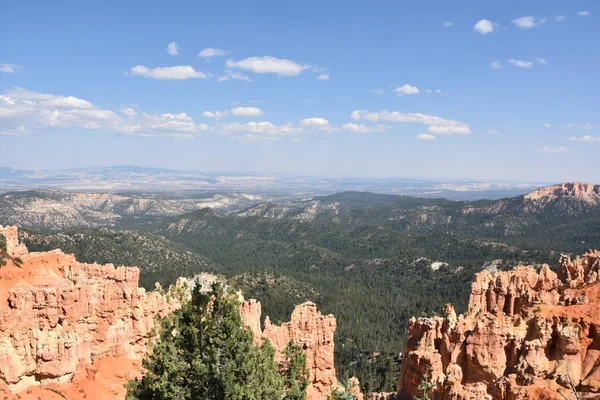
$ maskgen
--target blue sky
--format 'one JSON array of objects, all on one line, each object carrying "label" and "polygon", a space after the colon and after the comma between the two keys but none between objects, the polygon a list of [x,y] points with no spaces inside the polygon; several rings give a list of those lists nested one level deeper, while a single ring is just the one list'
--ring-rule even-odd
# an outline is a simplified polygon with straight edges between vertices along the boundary
[{"label": "blue sky", "polygon": [[600,3],[592,0],[558,1],[414,1],[253,1],[205,2],[191,1],[63,2],[27,1],[4,3],[0,8],[0,128],[1,165],[28,169],[85,167],[124,164],[198,170],[258,171],[365,176],[406,176],[553,181],[574,180],[600,182],[600,169],[594,161],[600,150]]}]

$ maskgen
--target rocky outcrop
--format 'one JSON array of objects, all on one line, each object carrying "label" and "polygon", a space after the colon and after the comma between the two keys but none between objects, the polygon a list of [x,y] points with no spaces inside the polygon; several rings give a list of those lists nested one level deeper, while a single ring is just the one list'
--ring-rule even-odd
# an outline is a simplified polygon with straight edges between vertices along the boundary
[{"label": "rocky outcrop", "polygon": [[[139,361],[147,352],[146,345],[155,327],[155,316],[163,316],[180,307],[182,298],[186,296],[186,290],[174,291],[169,294],[157,291],[149,293],[138,287],[139,269],[132,267],[115,267],[111,265],[86,264],[77,262],[73,255],[64,254],[59,250],[41,253],[27,253],[26,248],[18,243],[16,228],[8,227],[0,230],[7,238],[9,254],[21,257],[22,265],[18,266],[9,260],[6,266],[0,268],[0,386],[13,393],[42,384],[72,382],[78,375],[87,378],[95,376],[93,365],[104,358],[111,357],[120,365],[138,363],[133,372],[140,372]],[[121,384],[116,390],[117,395],[124,398],[124,389]]]},{"label": "rocky outcrop", "polygon": [[[0,268],[0,395],[5,399],[38,399],[85,398],[89,400],[112,398],[121,399],[125,397],[124,383],[141,374],[141,360],[148,350],[148,341],[154,336],[158,316],[165,316],[177,309],[190,294],[188,282],[183,278],[165,294],[159,284],[156,291],[148,292],[138,287],[139,268],[79,263],[73,256],[58,251],[30,253],[19,241],[16,227],[0,228],[0,232],[7,238],[7,249],[10,256],[22,258],[21,267],[8,258],[6,266]],[[307,400],[325,400],[335,388],[339,387],[334,368],[334,334],[337,320],[331,315],[321,315],[314,303],[305,303],[296,307],[291,316],[291,320],[279,326],[272,324],[268,318],[261,330],[261,304],[254,299],[241,303],[240,315],[254,334],[257,342],[268,339],[277,351],[277,360],[282,361],[282,351],[290,341],[300,345],[306,353],[311,385],[307,388]],[[210,275],[198,275],[201,284],[207,286],[220,278]],[[362,400],[357,380],[353,380],[354,393]]]},{"label": "rocky outcrop", "polygon": [[496,400],[531,399],[562,399],[561,392],[569,398],[570,379],[581,393],[599,394],[600,388],[600,252],[590,252],[573,260],[563,255],[555,273],[545,264],[538,273],[534,268],[521,266],[510,272],[496,272],[484,271],[476,275],[473,283],[468,312],[458,317],[451,305],[446,306],[443,317],[411,319],[398,390],[398,399],[408,399],[421,394],[417,387],[426,373],[435,384],[434,398],[441,400],[464,400],[469,399]]},{"label": "rocky outcrop", "polygon": [[14,257],[20,257],[28,253],[26,246],[23,244],[19,243],[18,236],[18,229],[14,226],[10,226],[4,227],[0,224],[0,234],[6,238],[7,250],[9,256]]},{"label": "rocky outcrop", "polygon": [[[325,400],[335,388],[340,386],[337,380],[334,364],[334,335],[336,327],[336,321],[334,315],[322,315],[317,309],[315,303],[309,302],[296,306],[291,315],[290,321],[277,325],[271,323],[270,319],[266,317],[262,331],[260,322],[261,312],[261,304],[254,300],[243,302],[241,309],[242,315],[247,326],[251,328],[258,343],[267,338],[277,351],[276,357],[280,363],[283,359],[282,351],[291,340],[303,348],[307,357],[307,368],[310,373],[307,391],[307,400]],[[358,389],[358,380],[353,380],[355,394],[362,400],[362,396]]]}]

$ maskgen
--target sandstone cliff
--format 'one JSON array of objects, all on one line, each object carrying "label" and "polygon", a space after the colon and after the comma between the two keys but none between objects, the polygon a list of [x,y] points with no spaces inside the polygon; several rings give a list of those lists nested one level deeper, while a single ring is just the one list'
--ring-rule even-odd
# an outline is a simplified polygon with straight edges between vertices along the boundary
[{"label": "sandstone cliff", "polygon": [[[0,231],[7,239],[7,249],[10,256],[22,258],[21,268],[9,260],[5,267],[0,268],[0,396],[5,399],[85,399],[89,400],[124,399],[125,393],[124,384],[141,373],[141,360],[148,350],[148,341],[153,335],[157,316],[164,316],[179,308],[189,292],[181,279],[180,285],[166,294],[161,290],[148,292],[138,287],[139,268],[78,263],[73,255],[64,254],[59,250],[40,253],[29,253],[24,245],[19,244],[16,227],[0,227]],[[267,317],[265,327],[261,330],[261,304],[254,300],[242,302],[240,311],[244,321],[253,332],[257,341],[267,338],[276,349],[278,359],[290,339],[301,346],[307,354],[307,367],[310,372],[310,385],[307,391],[307,400],[325,400],[334,388],[338,387],[334,365],[334,336],[336,321],[332,315],[321,315],[314,303],[305,303],[296,307],[290,321],[279,326],[272,324]],[[355,393],[362,399],[357,384]]]},{"label": "sandstone cliff", "polygon": [[[250,300],[243,303],[241,308],[242,316],[248,327],[252,329],[257,342],[267,338],[277,351],[276,357],[282,362],[282,351],[290,341],[300,345],[307,355],[307,368],[310,372],[309,383],[307,390],[307,400],[325,400],[335,388],[339,387],[334,366],[334,335],[336,327],[336,321],[334,315],[323,315],[317,310],[317,306],[310,301],[297,306],[292,313],[290,321],[283,323],[279,326],[273,324],[267,316],[262,331],[260,322],[261,314],[261,304],[255,300]],[[362,399],[358,386],[358,381],[354,380],[354,393]]]},{"label": "sandstone cliff", "polygon": [[522,266],[510,272],[481,272],[475,276],[467,314],[457,316],[452,306],[446,305],[443,317],[411,319],[397,397],[404,400],[421,394],[417,388],[424,374],[428,373],[436,384],[434,398],[441,400],[459,400],[563,399],[561,393],[571,399],[570,380],[576,385],[578,391],[594,398],[600,397],[600,252],[591,252],[572,260],[565,256],[561,258],[555,274],[546,264],[538,273],[534,268]]},{"label": "sandstone cliff", "polygon": [[[21,257],[23,262],[21,267],[10,262],[0,269],[0,384],[7,393],[25,391],[33,397],[52,398],[53,392],[41,391],[40,385],[68,382],[72,385],[61,388],[66,392],[80,384],[80,395],[71,398],[98,398],[100,383],[90,384],[106,373],[113,379],[103,397],[124,398],[123,383],[140,371],[139,361],[147,351],[146,344],[155,326],[155,316],[168,314],[179,307],[181,299],[156,292],[147,293],[138,286],[139,272],[138,268],[78,263],[72,255],[63,254],[60,250],[41,253],[28,253],[26,248],[17,242],[17,232],[15,227],[0,228],[0,232],[7,238],[8,255]],[[85,390],[83,380],[92,387],[88,396]]]}]

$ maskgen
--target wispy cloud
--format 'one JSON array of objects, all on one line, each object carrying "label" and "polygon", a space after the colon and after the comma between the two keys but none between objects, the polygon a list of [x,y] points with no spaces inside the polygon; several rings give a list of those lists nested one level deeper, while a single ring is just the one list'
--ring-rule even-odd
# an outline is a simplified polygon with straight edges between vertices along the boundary
[{"label": "wispy cloud", "polygon": [[369,125],[352,123],[342,124],[342,130],[350,132],[359,133],[364,133],[383,132],[389,128],[384,125],[380,124],[376,125]]},{"label": "wispy cloud", "polygon": [[562,15],[558,15],[554,17],[554,20],[557,22],[561,22],[565,20],[566,18],[566,16]]},{"label": "wispy cloud", "polygon": [[404,84],[403,86],[397,87],[394,90],[397,96],[416,94],[420,93],[420,91],[416,86],[412,86],[408,84]]},{"label": "wispy cloud", "polygon": [[482,19],[475,24],[473,30],[478,33],[483,35],[487,34],[495,32],[494,31],[494,24],[490,21],[486,19]]},{"label": "wispy cloud", "polygon": [[330,78],[328,74],[321,74],[317,76],[317,79],[320,80],[329,80],[329,78]]},{"label": "wispy cloud", "polygon": [[385,91],[381,89],[375,89],[374,88],[373,93],[380,95],[385,93]]},{"label": "wispy cloud", "polygon": [[552,126],[552,124],[547,122],[548,123],[544,123],[543,126],[545,128],[551,128]]},{"label": "wispy cloud", "polygon": [[592,14],[588,11],[581,11],[576,14],[579,16],[589,16]]},{"label": "wispy cloud", "polygon": [[218,120],[224,118],[229,115],[229,112],[226,110],[222,111],[206,111],[202,113],[202,116]]},{"label": "wispy cloud", "polygon": [[446,28],[450,27],[454,25],[452,22],[446,21],[448,22],[444,22],[442,25],[442,27]]},{"label": "wispy cloud", "polygon": [[139,65],[130,69],[130,73],[133,75],[162,80],[182,80],[196,78],[208,79],[208,75],[202,72],[196,70],[190,66],[175,66],[171,67],[149,68]]},{"label": "wispy cloud", "polygon": [[545,146],[536,149],[537,152],[546,153],[560,153],[569,152],[570,150],[569,148],[565,147],[553,147]]},{"label": "wispy cloud", "polygon": [[371,112],[367,110],[356,110],[351,113],[351,120],[364,120],[372,122],[378,122],[383,121],[387,122],[410,123],[422,124],[429,125],[428,134],[439,135],[470,134],[471,130],[467,124],[460,121],[444,119],[436,116],[418,113],[403,113],[395,111],[391,112],[386,110],[379,112]]},{"label": "wispy cloud", "polygon": [[420,140],[431,141],[437,140],[435,136],[430,134],[420,134],[416,136],[416,139]]},{"label": "wispy cloud", "polygon": [[265,74],[272,73],[281,76],[297,76],[306,70],[314,67],[308,64],[302,64],[292,60],[266,56],[261,57],[250,57],[239,61],[235,61],[230,59],[226,61],[226,67],[230,69],[240,69],[259,74]]},{"label": "wispy cloud", "polygon": [[250,117],[255,117],[264,115],[263,111],[259,108],[255,107],[237,107],[230,110],[230,113],[235,116]]},{"label": "wispy cloud", "polygon": [[600,127],[600,125],[593,125],[589,123],[580,124],[576,124],[572,123],[567,125],[566,128],[571,129],[580,129],[589,130],[594,129],[598,127]]},{"label": "wispy cloud", "polygon": [[600,136],[595,137],[590,135],[585,135],[583,136],[578,138],[576,137],[570,137],[569,140],[574,141],[593,142],[600,142]]},{"label": "wispy cloud", "polygon": [[495,135],[500,133],[500,131],[498,130],[493,130],[491,129],[486,132],[490,135]]},{"label": "wispy cloud", "polygon": [[518,27],[522,29],[528,29],[533,28],[539,25],[539,20],[537,20],[533,17],[522,17],[512,20],[512,23],[516,25]]},{"label": "wispy cloud", "polygon": [[541,65],[545,65],[549,63],[548,62],[546,59],[539,57],[537,59],[536,57],[536,62]]},{"label": "wispy cloud", "polygon": [[510,59],[506,61],[511,65],[523,68],[530,68],[533,66],[533,62],[525,60]]},{"label": "wispy cloud", "polygon": [[240,80],[249,82],[253,81],[247,76],[237,71],[227,70],[224,71],[225,74],[217,78],[217,82],[222,82],[232,80]]},{"label": "wispy cloud", "polygon": [[176,42],[173,42],[169,43],[166,50],[170,55],[174,56],[178,55],[178,53],[179,47],[178,47]]},{"label": "wispy cloud", "polygon": [[86,100],[71,96],[64,96],[35,92],[19,88],[7,91],[4,95],[0,95],[0,134],[26,134],[34,130],[72,129],[110,132],[128,136],[135,136],[148,137],[152,136],[191,137],[201,132],[208,130],[208,125],[197,123],[185,113],[167,113],[161,114],[139,113],[130,108],[115,111],[101,108]]},{"label": "wispy cloud", "polygon": [[15,73],[20,69],[22,69],[22,67],[14,64],[4,63],[0,63],[0,72],[9,73]]},{"label": "wispy cloud", "polygon": [[502,65],[500,61],[498,60],[495,61],[490,63],[490,68],[495,69],[501,69],[502,67]]},{"label": "wispy cloud", "polygon": [[199,52],[198,57],[209,59],[213,57],[223,56],[228,55],[229,51],[217,48],[205,48]]}]

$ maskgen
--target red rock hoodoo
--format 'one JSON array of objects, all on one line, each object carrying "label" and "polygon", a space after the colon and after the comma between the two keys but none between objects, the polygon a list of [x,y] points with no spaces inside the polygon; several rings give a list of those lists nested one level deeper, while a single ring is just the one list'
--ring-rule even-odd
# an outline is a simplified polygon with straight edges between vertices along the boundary
[{"label": "red rock hoodoo", "polygon": [[63,395],[74,392],[69,398],[81,398],[85,395],[87,399],[124,398],[124,382],[140,373],[140,359],[147,353],[146,344],[155,325],[155,315],[163,316],[180,307],[182,299],[157,292],[148,293],[138,286],[139,268],[78,263],[73,255],[64,254],[59,250],[40,253],[28,253],[26,247],[18,243],[16,227],[0,227],[0,231],[7,239],[7,248],[10,256],[22,258],[22,267],[10,261],[0,269],[0,393],[6,393],[5,399],[19,392],[20,399],[32,398],[57,399],[62,397],[49,389],[57,387]]},{"label": "red rock hoodoo", "polygon": [[[276,357],[281,361],[282,351],[291,340],[302,347],[307,357],[307,367],[310,373],[309,384],[307,391],[307,400],[326,400],[333,390],[339,386],[334,365],[334,335],[336,327],[336,321],[334,315],[323,315],[317,310],[317,306],[313,303],[309,302],[296,306],[291,315],[291,320],[278,326],[270,322],[270,318],[266,317],[263,331],[260,327],[261,307],[260,303],[254,300],[250,300],[243,303],[241,308],[244,321],[252,330],[257,341],[268,339],[277,352]],[[354,393],[362,400],[362,395],[358,390],[358,381],[355,379]]]},{"label": "red rock hoodoo", "polygon": [[463,315],[457,316],[452,306],[446,305],[443,317],[411,319],[398,390],[398,399],[410,399],[414,395],[421,395],[418,387],[424,374],[428,373],[436,384],[434,398],[440,400],[476,400],[553,399],[574,398],[569,380],[575,384],[579,393],[594,399],[600,399],[600,253],[595,251],[572,260],[565,256],[559,261],[556,274],[545,264],[538,273],[533,267],[521,266],[510,272],[481,272],[474,278],[468,311]]},{"label": "red rock hoodoo", "polygon": [[[16,227],[0,227],[0,231],[7,239],[7,249],[10,257],[21,257],[22,267],[9,260],[6,266],[0,268],[0,396],[6,400],[61,399],[85,399],[90,400],[125,399],[124,383],[141,374],[141,360],[148,350],[147,344],[157,326],[155,317],[167,315],[180,307],[183,300],[189,296],[189,291],[175,289],[166,294],[161,291],[147,292],[138,286],[139,268],[79,263],[73,255],[64,254],[59,250],[49,252],[29,253],[24,245],[19,244]],[[310,372],[310,385],[307,392],[307,400],[325,400],[334,388],[338,387],[334,365],[334,336],[336,321],[332,315],[321,315],[314,303],[305,303],[296,307],[289,322],[276,326],[266,319],[264,330],[260,330],[261,304],[254,299],[242,303],[240,310],[245,322],[253,332],[257,341],[267,337],[276,349],[278,358],[290,339],[302,346],[307,355],[307,366]],[[356,385],[356,394],[362,398]]]}]

